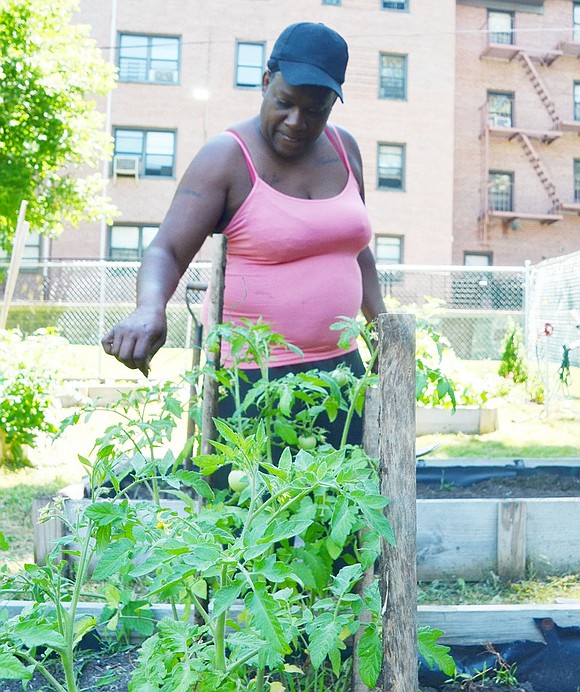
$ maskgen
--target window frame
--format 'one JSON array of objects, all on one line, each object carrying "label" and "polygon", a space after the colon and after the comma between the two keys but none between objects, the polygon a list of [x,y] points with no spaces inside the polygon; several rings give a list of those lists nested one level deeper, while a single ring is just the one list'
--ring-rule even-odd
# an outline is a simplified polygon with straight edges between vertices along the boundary
[{"label": "window frame", "polygon": [[[381,0],[381,8],[382,10],[402,12],[409,12],[410,0]],[[403,7],[399,7],[400,4]]]},{"label": "window frame", "polygon": [[573,87],[573,111],[574,121],[580,121],[580,80],[575,80]]},{"label": "window frame", "polygon": [[[146,34],[126,32],[121,32],[118,36],[117,59],[116,65],[119,71],[119,81],[125,83],[138,83],[153,84],[167,86],[174,86],[180,84],[181,72],[181,37],[173,35]],[[147,42],[146,49],[146,55],[144,59],[145,65],[144,70],[145,78],[131,78],[123,74],[122,42],[124,37],[128,37],[141,38]],[[159,40],[176,41],[177,52],[175,60],[167,61],[175,64],[175,69],[169,69],[164,72],[171,72],[175,75],[174,79],[160,79],[150,78],[151,73],[156,71],[161,72],[165,70],[157,70],[151,64],[162,61],[152,56],[153,40]]]},{"label": "window frame", "polygon": [[[407,100],[408,70],[408,54],[386,52],[382,50],[379,54],[379,100]],[[383,70],[383,58],[400,58],[402,62],[402,74],[401,78],[402,82],[402,95],[392,94],[388,94],[383,82],[385,76]]]},{"label": "window frame", "polygon": [[[237,89],[248,89],[253,90],[260,89],[262,84],[262,78],[266,68],[266,45],[264,41],[248,41],[236,40],[235,52],[234,75],[234,87]],[[253,65],[240,65],[240,60],[239,56],[240,52],[240,48],[247,46],[259,46],[261,49],[261,63],[260,67]],[[259,77],[256,83],[249,84],[240,82],[239,78],[240,68],[249,69],[257,69],[259,72]]]},{"label": "window frame", "polygon": [[[487,16],[488,44],[515,45],[515,11],[502,10],[488,9]],[[490,28],[490,19],[493,15],[510,17],[510,32],[500,31],[492,31]],[[492,40],[492,36],[499,36],[504,35],[509,36],[509,40]]]},{"label": "window frame", "polygon": [[322,0],[322,5],[335,6],[340,6],[341,4],[341,0]]},{"label": "window frame", "polygon": [[574,1],[572,8],[572,17],[573,33],[572,40],[576,43],[580,43],[580,1]]},{"label": "window frame", "polygon": [[574,198],[574,203],[580,203],[580,158],[574,159],[573,166],[573,176]]},{"label": "window frame", "polygon": [[[382,233],[375,234],[374,243],[374,253],[376,264],[403,264],[404,250],[404,236],[402,235]],[[381,240],[394,240],[398,241],[398,260],[396,261],[381,259],[379,255],[379,245]]]},{"label": "window frame", "polygon": [[[177,132],[175,129],[165,129],[117,126],[113,128],[114,152],[114,156],[122,156],[133,157],[138,156],[139,160],[139,177],[150,179],[176,179]],[[171,173],[167,174],[162,174],[148,173],[147,158],[158,154],[147,152],[147,140],[149,135],[159,133],[173,135],[173,144],[171,156]],[[141,152],[119,151],[117,144],[117,134],[121,132],[143,133]],[[164,166],[160,166],[160,171],[163,167]]]},{"label": "window frame", "polygon": [[[403,192],[405,191],[406,177],[406,144],[394,142],[377,142],[377,190],[382,190]],[[381,185],[381,177],[386,177],[385,175],[381,176],[381,149],[384,147],[388,147],[399,150],[401,153],[400,177],[396,178],[394,177],[390,179],[400,179],[400,186]]]},{"label": "window frame", "polygon": [[[41,261],[42,245],[42,241],[43,237],[36,231],[30,231],[26,237],[22,250],[21,260],[28,261]],[[11,254],[0,247],[0,262],[10,262],[11,258]],[[21,272],[23,269],[21,266]]]},{"label": "window frame", "polygon": [[[153,238],[144,247],[143,240],[143,234],[145,229],[157,229],[157,233],[161,224],[135,223],[124,222],[124,223],[115,224],[108,226],[107,239],[107,261],[140,261],[143,257],[145,251]],[[137,243],[137,253],[135,257],[114,257],[112,252],[113,248],[112,243],[114,229],[126,228],[137,229],[138,234]],[[117,250],[122,250],[122,246],[118,246]]]},{"label": "window frame", "polygon": [[[514,206],[514,202],[515,176],[513,171],[497,170],[488,170],[488,206],[491,211],[510,212],[515,211]],[[493,198],[492,181],[492,176],[508,176],[510,181],[509,188],[509,196],[504,196],[509,202],[509,208],[501,204],[499,206],[495,206],[492,202]],[[501,192],[496,199],[502,199]]]},{"label": "window frame", "polygon": [[[493,266],[493,252],[468,251],[464,251],[463,256],[463,266],[479,266],[484,267],[489,266]],[[468,257],[478,257],[485,258],[488,260],[486,264],[470,264],[466,261]]]},{"label": "window frame", "polygon": [[[491,127],[514,127],[515,96],[515,92],[489,89],[487,93],[488,123]],[[495,96],[496,97],[506,97],[509,103],[509,116],[502,115],[501,113],[494,113],[492,114],[490,105],[490,98]],[[503,117],[509,117],[509,125],[501,124],[496,120],[492,123],[492,116]]]}]

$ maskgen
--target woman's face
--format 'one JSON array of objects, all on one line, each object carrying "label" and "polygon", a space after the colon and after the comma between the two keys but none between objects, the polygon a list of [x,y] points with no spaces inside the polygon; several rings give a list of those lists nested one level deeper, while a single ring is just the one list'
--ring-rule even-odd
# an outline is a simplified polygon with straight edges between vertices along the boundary
[{"label": "woman's face", "polygon": [[297,159],[307,153],[323,131],[337,96],[330,88],[314,86],[290,86],[283,78],[279,71],[273,74],[266,72],[263,81],[263,101],[260,113],[260,129],[269,146],[282,158]]}]

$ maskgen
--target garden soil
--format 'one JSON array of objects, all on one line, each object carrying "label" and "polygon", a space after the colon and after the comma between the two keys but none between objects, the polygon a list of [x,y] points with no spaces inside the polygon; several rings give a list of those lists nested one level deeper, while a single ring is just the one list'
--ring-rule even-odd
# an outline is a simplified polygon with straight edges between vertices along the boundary
[{"label": "garden soil", "polygon": [[555,475],[535,474],[534,475],[503,478],[492,478],[462,487],[456,485],[443,483],[417,483],[417,497],[421,499],[483,498],[494,498],[567,497],[580,497],[580,478]]}]

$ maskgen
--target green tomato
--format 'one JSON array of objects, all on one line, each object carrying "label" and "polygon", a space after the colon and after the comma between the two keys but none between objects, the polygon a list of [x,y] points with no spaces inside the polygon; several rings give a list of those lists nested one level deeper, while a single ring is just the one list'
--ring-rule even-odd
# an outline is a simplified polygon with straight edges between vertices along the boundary
[{"label": "green tomato", "polygon": [[300,448],[307,451],[314,450],[317,445],[317,438],[313,435],[303,435],[298,437],[298,444]]},{"label": "green tomato", "polygon": [[243,471],[237,469],[233,469],[228,475],[228,483],[230,488],[235,492],[241,493],[248,485],[249,483],[247,476]]},{"label": "green tomato", "polygon": [[338,385],[339,387],[343,387],[348,383],[349,379],[348,372],[341,368],[339,368],[332,371],[331,375]]}]

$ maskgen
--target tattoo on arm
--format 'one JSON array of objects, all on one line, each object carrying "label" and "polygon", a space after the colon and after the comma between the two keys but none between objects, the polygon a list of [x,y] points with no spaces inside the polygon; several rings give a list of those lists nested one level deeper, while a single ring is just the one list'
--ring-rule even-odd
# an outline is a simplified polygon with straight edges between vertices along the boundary
[{"label": "tattoo on arm", "polygon": [[177,189],[176,194],[181,194],[186,195],[193,196],[197,198],[202,198],[202,193],[198,191],[180,187],[180,188]]}]

